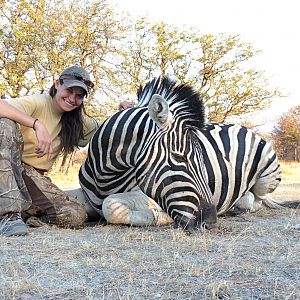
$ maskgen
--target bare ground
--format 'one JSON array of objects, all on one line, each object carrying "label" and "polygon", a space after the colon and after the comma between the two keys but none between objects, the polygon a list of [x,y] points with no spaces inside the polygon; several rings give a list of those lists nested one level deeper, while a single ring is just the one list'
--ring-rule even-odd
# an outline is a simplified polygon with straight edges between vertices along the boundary
[{"label": "bare ground", "polygon": [[[219,218],[218,227],[212,230],[188,235],[180,229],[169,227],[156,227],[140,228],[96,225],[79,230],[71,230],[52,227],[32,228],[29,235],[24,237],[0,238],[0,299],[20,299],[24,300],[41,299],[195,299],[300,299],[300,231],[292,227],[300,222],[300,211],[291,209],[277,210],[264,209],[257,213],[234,217]],[[282,184],[275,195],[278,200],[300,199],[300,184]]]}]

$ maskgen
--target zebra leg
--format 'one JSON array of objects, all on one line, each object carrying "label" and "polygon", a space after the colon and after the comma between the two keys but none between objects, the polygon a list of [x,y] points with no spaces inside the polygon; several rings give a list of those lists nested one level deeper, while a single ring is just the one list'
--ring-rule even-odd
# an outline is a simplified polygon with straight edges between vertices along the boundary
[{"label": "zebra leg", "polygon": [[254,207],[255,211],[256,211],[262,207],[263,205],[267,207],[277,209],[277,208],[281,208],[282,206],[271,198],[268,194],[273,192],[276,188],[278,185],[280,181],[278,179],[279,175],[278,172],[275,172],[271,174],[263,177],[260,177],[255,184],[251,189],[251,191],[254,195],[255,196]]},{"label": "zebra leg", "polygon": [[154,200],[146,196],[143,192],[138,190],[128,192],[116,194],[108,196],[104,201],[102,205],[102,209],[104,217],[109,223],[114,224],[123,224],[137,226],[148,226],[155,225],[159,226],[166,225],[173,223],[173,221],[158,205]]},{"label": "zebra leg", "polygon": [[64,192],[71,196],[79,202],[83,204],[87,214],[89,218],[89,220],[93,220],[100,219],[102,216],[98,214],[98,213],[92,206],[88,200],[87,196],[86,196],[81,188],[77,188],[77,189],[68,190],[64,190]]},{"label": "zebra leg", "polygon": [[260,208],[256,207],[255,199],[254,194],[249,191],[247,191],[238,201],[235,205],[235,208],[239,209],[242,212],[253,212],[259,209]]}]

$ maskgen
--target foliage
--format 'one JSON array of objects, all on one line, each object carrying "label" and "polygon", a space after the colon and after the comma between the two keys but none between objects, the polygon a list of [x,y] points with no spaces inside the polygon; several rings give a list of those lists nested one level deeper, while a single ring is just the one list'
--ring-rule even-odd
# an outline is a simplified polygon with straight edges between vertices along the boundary
[{"label": "foliage", "polygon": [[244,43],[240,40],[240,36],[214,35],[200,35],[196,28],[180,29],[165,23],[151,24],[144,17],[136,22],[131,38],[130,47],[124,50],[124,59],[119,68],[124,71],[120,80],[124,80],[131,86],[131,90],[135,89],[138,84],[158,75],[170,75],[193,86],[202,94],[208,110],[208,115],[211,120],[221,122],[226,120],[229,116],[247,113],[268,106],[270,100],[274,95],[281,96],[279,91],[270,89],[268,81],[264,76],[264,72],[247,67],[251,58],[258,54],[250,44]]},{"label": "foliage", "polygon": [[241,41],[240,36],[201,34],[197,28],[179,28],[163,23],[151,24],[145,17],[134,21],[117,14],[107,0],[76,0],[72,1],[46,0],[8,0],[1,1],[0,22],[0,91],[1,97],[15,97],[21,95],[47,91],[62,70],[72,64],[79,64],[88,69],[95,83],[95,88],[87,102],[87,111],[98,114],[98,104],[105,104],[106,112],[101,112],[103,118],[112,112],[117,102],[132,99],[137,87],[154,77],[167,74],[195,87],[203,96],[209,118],[215,121],[224,121],[230,116],[253,111],[267,106],[270,99],[279,92],[270,88],[263,72],[249,68],[251,58],[258,54],[251,45]]},{"label": "foliage", "polygon": [[6,1],[0,16],[3,20],[0,29],[2,33],[0,43],[0,62],[1,70],[0,74],[1,94],[13,97],[34,92],[47,90],[63,69],[72,64],[80,64],[91,72],[96,88],[91,96],[91,100],[95,96],[95,92],[105,95],[110,88],[108,82],[114,78],[114,74],[108,62],[112,57],[117,55],[116,45],[121,39],[126,28],[122,25],[122,20],[116,16],[105,0],[87,1],[78,0],[74,1],[21,0],[16,3],[12,1]]},{"label": "foliage", "polygon": [[274,142],[274,146],[278,154],[281,159],[300,161],[300,105],[291,109],[286,113],[280,117],[278,124],[275,126],[272,134],[272,138]]}]

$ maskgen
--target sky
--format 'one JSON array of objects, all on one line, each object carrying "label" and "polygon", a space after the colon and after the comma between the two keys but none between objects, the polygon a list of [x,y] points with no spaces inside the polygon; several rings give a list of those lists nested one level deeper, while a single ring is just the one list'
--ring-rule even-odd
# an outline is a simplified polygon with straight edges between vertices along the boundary
[{"label": "sky", "polygon": [[127,11],[134,17],[146,15],[151,22],[164,21],[169,24],[179,26],[197,26],[203,34],[208,33],[217,34],[221,33],[232,34],[240,34],[243,42],[251,43],[255,49],[261,50],[261,54],[252,60],[253,66],[260,70],[264,70],[266,76],[270,81],[272,87],[280,89],[287,97],[283,99],[274,99],[272,106],[266,113],[276,115],[283,113],[292,106],[296,104],[300,104],[300,21],[298,5],[297,4],[298,0],[287,0],[283,1],[275,0],[204,0],[150,0],[146,1],[140,0],[110,0],[110,4],[117,5],[118,10],[123,11]]}]

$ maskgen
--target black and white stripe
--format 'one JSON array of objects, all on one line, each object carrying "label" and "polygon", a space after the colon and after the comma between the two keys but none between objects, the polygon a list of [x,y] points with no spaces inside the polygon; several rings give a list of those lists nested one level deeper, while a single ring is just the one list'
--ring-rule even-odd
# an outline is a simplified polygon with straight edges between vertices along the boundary
[{"label": "black and white stripe", "polygon": [[[278,159],[270,143],[265,141],[252,131],[243,126],[235,125],[229,125],[213,123],[205,126],[204,130],[197,132],[201,145],[203,157],[208,175],[209,181],[209,186],[213,196],[212,202],[216,205],[218,214],[222,214],[228,211],[238,199],[239,199],[248,191],[253,191],[253,187],[258,185],[259,178],[270,178],[269,183],[270,187],[266,187],[270,194],[277,186],[281,180],[281,171]],[[257,199],[260,196],[266,196],[266,192],[261,195],[255,195]]]},{"label": "black and white stripe", "polygon": [[[280,181],[280,166],[271,145],[247,128],[236,125],[210,124],[204,126],[204,111],[200,95],[188,86],[179,84],[167,78],[162,79],[158,78],[148,83],[145,88],[138,91],[139,107],[119,112],[114,115],[105,122],[94,135],[90,144],[88,156],[80,171],[80,182],[93,207],[102,215],[101,206],[104,200],[108,195],[130,191],[137,186],[148,196],[154,199],[176,222],[185,227],[197,227],[205,223],[214,223],[216,219],[216,209],[220,215],[227,211],[248,191],[256,192],[255,196],[259,201],[263,201],[266,194],[273,191]],[[161,101],[154,105],[157,109],[156,113],[151,112],[153,95],[161,95]],[[168,111],[165,115],[164,110]]]}]

